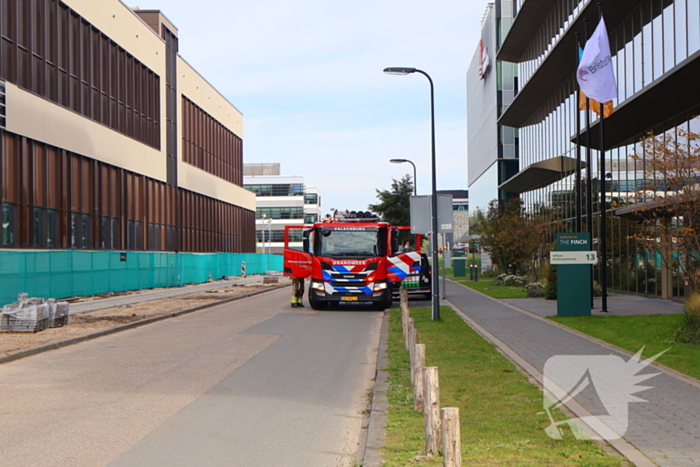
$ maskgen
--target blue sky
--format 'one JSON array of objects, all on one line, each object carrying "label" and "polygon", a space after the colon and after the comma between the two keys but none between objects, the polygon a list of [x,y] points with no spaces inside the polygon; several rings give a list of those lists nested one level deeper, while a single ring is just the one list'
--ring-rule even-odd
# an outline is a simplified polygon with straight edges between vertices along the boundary
[{"label": "blue sky", "polygon": [[414,173],[410,164],[390,164],[390,158],[406,158],[417,164],[419,194],[430,194],[430,98],[428,81],[422,75],[392,76],[381,72],[388,66],[416,67],[430,74],[435,84],[437,177],[438,189],[466,189],[466,72],[479,40],[481,19],[487,5],[485,0],[435,0],[431,2],[410,0],[385,0],[342,2],[315,0],[197,0],[152,0],[141,9],[159,9],[179,28],[180,54],[244,114],[244,161],[248,163],[280,162],[283,175],[303,175],[307,184],[320,188],[324,213],[332,209],[367,210],[367,205],[377,201],[375,189],[390,189],[391,179]]}]

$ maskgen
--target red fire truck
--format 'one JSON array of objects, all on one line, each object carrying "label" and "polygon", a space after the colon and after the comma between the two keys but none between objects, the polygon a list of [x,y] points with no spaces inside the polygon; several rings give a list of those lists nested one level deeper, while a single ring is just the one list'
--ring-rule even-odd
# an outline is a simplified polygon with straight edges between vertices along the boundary
[{"label": "red fire truck", "polygon": [[392,305],[392,292],[396,285],[406,278],[418,274],[428,274],[429,269],[420,252],[420,237],[416,239],[413,248],[419,251],[407,251],[405,246],[400,247],[399,234],[408,227],[395,227],[388,223],[363,219],[342,219],[315,223],[311,226],[287,226],[285,230],[284,275],[310,280],[308,298],[312,309],[321,310],[334,306],[368,306],[376,310],[384,310]]}]

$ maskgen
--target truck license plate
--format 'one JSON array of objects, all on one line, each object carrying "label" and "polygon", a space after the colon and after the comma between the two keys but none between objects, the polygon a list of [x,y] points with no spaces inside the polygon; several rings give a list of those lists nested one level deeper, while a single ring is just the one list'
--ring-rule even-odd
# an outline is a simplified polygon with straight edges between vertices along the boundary
[{"label": "truck license plate", "polygon": [[358,297],[354,296],[345,296],[341,297],[341,300],[346,301],[357,301],[358,299]]}]

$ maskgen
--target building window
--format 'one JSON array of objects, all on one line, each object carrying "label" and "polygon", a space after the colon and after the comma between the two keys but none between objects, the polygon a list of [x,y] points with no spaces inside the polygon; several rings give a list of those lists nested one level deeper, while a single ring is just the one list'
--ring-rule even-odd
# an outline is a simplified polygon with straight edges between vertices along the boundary
[{"label": "building window", "polygon": [[320,204],[318,195],[314,193],[304,194],[304,204],[309,205],[316,205]]},{"label": "building window", "polygon": [[89,249],[91,246],[91,216],[83,213],[82,218],[81,241],[82,249]]},{"label": "building window", "polygon": [[312,224],[318,222],[318,214],[305,214],[304,219],[304,223],[307,224]]},{"label": "building window", "polygon": [[303,208],[258,208],[256,211],[256,219],[263,219],[263,215],[268,219],[303,219],[304,215]]},{"label": "building window", "polygon": [[57,210],[51,209],[46,210],[46,247],[51,248],[57,248],[59,244],[58,227],[58,214]]},{"label": "building window", "polygon": [[2,246],[15,246],[15,206],[8,203],[3,203],[2,208]]},{"label": "building window", "polygon": [[81,221],[81,215],[78,213],[71,213],[71,248],[80,248],[80,241],[82,236],[81,231],[82,224]]},{"label": "building window", "polygon": [[36,247],[43,247],[45,243],[44,234],[45,220],[45,213],[43,209],[34,207],[33,209],[32,222],[32,242],[31,246]]},{"label": "building window", "polygon": [[[266,197],[271,196],[309,196],[304,194],[304,184],[251,184],[249,185],[245,185],[244,188],[256,194],[256,196],[262,196]],[[305,198],[305,204],[307,204]]]}]

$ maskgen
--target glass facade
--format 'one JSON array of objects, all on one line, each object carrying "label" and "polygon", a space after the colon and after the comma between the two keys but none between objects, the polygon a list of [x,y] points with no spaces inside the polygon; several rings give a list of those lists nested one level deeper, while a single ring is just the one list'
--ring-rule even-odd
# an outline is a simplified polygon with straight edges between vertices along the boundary
[{"label": "glass facade", "polygon": [[304,212],[302,207],[277,207],[269,208],[259,207],[256,211],[256,219],[261,219],[265,218],[270,219],[304,219]]},{"label": "glass facade", "polygon": [[294,184],[248,184],[244,185],[244,188],[252,192],[257,196],[304,196],[304,185],[300,183],[298,184],[292,183]]},{"label": "glass facade", "polygon": [[[621,135],[626,143],[605,151],[605,207],[600,207],[600,152],[592,148],[588,154],[582,140],[581,159],[589,164],[592,203],[587,207],[586,170],[582,175],[582,230],[592,232],[595,244],[600,244],[600,212],[606,212],[607,264],[607,286],[617,291],[662,296],[662,261],[659,253],[642,251],[633,238],[638,222],[615,216],[613,210],[627,205],[644,202],[646,197],[670,190],[664,175],[649,164],[641,140],[647,135],[668,134],[676,140],[683,131],[700,132],[700,103],[689,99],[681,113],[630,134]],[[700,51],[700,7],[697,0],[643,0],[609,33],[619,97],[614,103],[616,109],[633,99],[644,97],[650,87],[697,58],[693,56]],[[520,130],[520,168],[527,167],[535,163],[561,156],[576,158],[577,149],[571,138],[579,131],[575,125],[578,112],[582,128],[586,121],[586,112],[578,110],[573,69],[572,74],[551,94],[545,97]],[[559,1],[530,43],[519,70],[523,88],[532,79],[551,51],[579,15],[591,2]],[[544,188],[519,194],[530,211],[545,207],[556,214],[561,223],[561,231],[574,231],[576,210],[575,177],[571,175]],[[684,296],[682,275],[676,270],[669,272],[668,288],[672,297]],[[595,280],[599,279],[599,268],[594,268]],[[683,88],[670,91],[682,96]],[[605,7],[612,11],[616,6],[611,2]],[[598,117],[591,112],[589,119],[594,120]],[[519,7],[527,0],[518,0]]]}]

